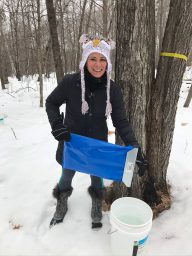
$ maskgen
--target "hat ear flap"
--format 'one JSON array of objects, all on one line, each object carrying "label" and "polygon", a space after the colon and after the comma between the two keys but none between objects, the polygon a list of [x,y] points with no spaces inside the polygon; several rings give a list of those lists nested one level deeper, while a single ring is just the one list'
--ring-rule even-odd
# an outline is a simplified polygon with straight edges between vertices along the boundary
[{"label": "hat ear flap", "polygon": [[115,45],[117,45],[114,43],[116,42],[110,39],[108,42],[111,48],[111,50],[115,49]]},{"label": "hat ear flap", "polygon": [[82,34],[79,40],[80,43],[83,44],[87,42],[88,41],[88,37],[87,34],[83,34],[83,36]]}]

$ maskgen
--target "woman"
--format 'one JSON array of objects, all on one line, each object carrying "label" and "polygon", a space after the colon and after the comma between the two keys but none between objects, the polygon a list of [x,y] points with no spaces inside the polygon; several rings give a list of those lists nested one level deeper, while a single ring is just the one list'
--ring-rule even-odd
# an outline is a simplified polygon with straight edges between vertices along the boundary
[{"label": "woman", "polygon": [[[108,133],[106,119],[110,114],[115,128],[116,128],[125,145],[131,145],[139,147],[138,143],[130,125],[126,118],[122,95],[120,89],[110,78],[112,67],[110,56],[110,52],[114,45],[113,41],[107,41],[96,36],[92,36],[82,35],[79,42],[82,43],[82,59],[80,63],[80,73],[70,74],[66,75],[61,82],[48,97],[46,101],[46,109],[54,138],[59,141],[56,157],[57,161],[62,164],[63,141],[70,141],[70,132],[100,140],[107,141]],[[56,210],[53,218],[50,223],[50,227],[63,221],[65,215],[67,211],[67,201],[72,192],[72,180],[75,174],[75,170],[68,170],[64,169],[59,182],[53,191],[53,195],[57,200]],[[97,228],[102,227],[101,218],[102,220],[102,181],[100,177],[91,176],[91,185],[88,190],[92,200],[92,207],[91,211],[92,223],[92,228]],[[144,171],[146,167],[146,162],[139,149],[138,162],[141,171]],[[61,104],[66,104],[66,108],[64,122],[59,110]]]}]

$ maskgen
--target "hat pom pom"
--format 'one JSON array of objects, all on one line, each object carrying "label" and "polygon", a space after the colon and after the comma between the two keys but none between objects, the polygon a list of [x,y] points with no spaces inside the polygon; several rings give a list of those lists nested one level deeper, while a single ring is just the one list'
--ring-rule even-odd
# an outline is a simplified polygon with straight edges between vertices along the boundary
[{"label": "hat pom pom", "polygon": [[115,49],[115,42],[113,40],[109,40],[109,44],[111,48],[111,50]]},{"label": "hat pom pom", "polygon": [[85,34],[81,35],[81,36],[79,40],[79,42],[83,44],[88,40],[87,35],[88,34]]}]

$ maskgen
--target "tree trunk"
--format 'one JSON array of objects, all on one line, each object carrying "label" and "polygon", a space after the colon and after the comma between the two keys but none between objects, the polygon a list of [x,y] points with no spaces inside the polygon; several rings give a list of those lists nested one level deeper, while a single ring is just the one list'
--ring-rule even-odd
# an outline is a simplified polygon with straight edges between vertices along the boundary
[{"label": "tree trunk", "polygon": [[31,0],[30,5],[32,10],[31,11],[31,15],[27,15],[28,30],[31,36],[30,39],[30,46],[31,44],[30,52],[31,62],[30,60],[31,69],[30,74],[35,75],[38,71],[37,53],[37,26],[36,21],[37,19],[35,15],[37,11],[34,6],[34,2],[35,1]]},{"label": "tree trunk", "polygon": [[44,57],[45,61],[44,59],[45,65],[45,76],[48,78],[50,78],[51,69],[51,65],[50,61],[52,58],[52,53],[51,44],[51,40],[49,37],[49,39],[46,46],[45,51],[45,59]]},{"label": "tree trunk", "polygon": [[16,5],[15,9],[16,8],[15,10],[12,2],[8,8],[9,12],[9,16],[11,32],[12,52],[13,50],[12,57],[15,70],[15,74],[17,78],[20,82],[21,78],[21,76],[19,59],[19,47],[18,30],[18,14],[19,1]]},{"label": "tree trunk", "polygon": [[[178,99],[183,75],[186,65],[186,61],[179,58],[165,57],[161,57],[158,66],[156,80],[154,84],[152,84],[151,98],[150,113],[150,128],[148,131],[148,147],[147,154],[149,162],[149,175],[155,182],[156,189],[161,194],[169,194],[166,181],[167,170],[168,166],[172,143]],[[192,0],[171,0],[170,5],[170,9],[166,26],[162,47],[162,52],[179,53],[188,56],[190,48],[190,43],[192,35]]]},{"label": "tree trunk", "polygon": [[[107,34],[108,36],[112,30],[112,34],[115,30],[114,28],[113,30],[113,23],[115,23],[114,17],[116,17],[116,13],[115,15],[116,9],[116,3],[115,5],[112,1],[111,5],[112,11],[110,20],[108,29]],[[112,37],[113,39],[113,36]]]},{"label": "tree trunk", "polygon": [[5,84],[9,83],[8,82],[8,77],[9,71],[8,73],[9,63],[9,58],[8,53],[6,47],[5,37],[4,35],[2,23],[1,18],[0,16],[0,74],[1,86],[3,90],[6,89]]},{"label": "tree trunk", "polygon": [[170,0],[158,0],[158,2],[156,2],[156,7],[157,11],[156,18],[156,46],[155,63],[155,67],[157,67],[159,61],[160,51],[161,53],[162,44],[165,28],[166,23],[169,10],[169,4]]},{"label": "tree trunk", "polygon": [[52,42],[52,48],[54,61],[56,74],[58,84],[63,78],[64,74],[63,70],[63,66],[61,57],[60,48],[58,37],[57,29],[56,16],[54,7],[53,2],[53,0],[46,0],[47,11],[50,34]]},{"label": "tree trunk", "polygon": [[192,86],[191,84],[190,89],[188,95],[184,104],[184,107],[187,107],[185,108],[189,107],[192,97]]},{"label": "tree trunk", "polygon": [[108,37],[108,3],[107,5],[108,0],[103,0],[103,37],[106,38]]},{"label": "tree trunk", "polygon": [[[147,139],[146,128],[148,120],[147,121],[147,116],[149,105],[149,99],[151,88],[151,84],[154,80],[155,55],[155,11],[154,0],[145,0],[141,5],[141,1],[137,0],[138,1],[132,0],[129,1],[117,0],[117,16],[116,61],[115,79],[117,84],[120,86],[123,94],[127,117],[132,126],[138,141],[145,152],[147,145]],[[141,184],[141,180],[135,175],[132,186],[132,194],[138,197],[142,197]]]},{"label": "tree trunk", "polygon": [[82,34],[83,23],[85,11],[86,3],[87,5],[87,0],[84,0],[82,10],[80,21],[79,29],[78,34],[78,36],[77,45],[78,43],[77,48],[77,54],[76,67],[76,71],[80,70],[79,69],[80,55],[80,50],[79,39]]},{"label": "tree trunk", "polygon": [[160,15],[159,30],[159,55],[162,47],[163,33],[164,28],[163,27],[164,9],[164,0],[161,0],[160,3]]},{"label": "tree trunk", "polygon": [[[66,15],[67,17],[66,23],[68,38],[69,36],[68,41],[68,42],[71,47],[70,46],[70,50],[68,54],[68,58],[69,62],[68,61],[69,69],[70,71],[75,70],[76,59],[74,55],[75,43],[74,41],[75,33],[73,26],[71,29],[70,20],[69,13],[68,11]],[[74,12],[71,14],[74,15]],[[74,27],[74,23],[73,21],[73,25]],[[74,34],[74,38],[73,36]],[[74,5],[74,2],[73,3]]]},{"label": "tree trunk", "polygon": [[[2,90],[6,89],[5,85],[6,83],[4,73],[3,63],[2,63],[4,60],[3,56],[4,57],[2,52],[1,51],[1,47],[0,50],[0,57],[2,61],[0,61],[0,78]],[[1,40],[0,41],[1,44]],[[1,36],[0,38],[1,39]]]},{"label": "tree trunk", "polygon": [[43,107],[43,86],[42,69],[42,59],[41,42],[41,24],[40,7],[40,0],[37,0],[37,13],[38,19],[37,36],[37,55],[39,78],[40,87],[39,85],[40,94],[40,107]]},{"label": "tree trunk", "polygon": [[[2,48],[3,44],[3,38],[1,28],[0,26],[0,46],[1,44],[0,51],[0,60],[1,58],[0,65],[0,76],[1,86],[4,91],[5,87],[5,84],[3,70],[3,64],[2,66],[3,58],[3,48],[2,50],[3,46]],[[0,24],[1,26],[1,22]]]},{"label": "tree trunk", "polygon": [[25,20],[25,5],[22,4],[24,4],[22,0],[21,2],[21,7],[22,19],[23,31],[24,45],[24,58],[23,73],[28,76],[29,74],[29,61],[30,63],[29,58],[29,41],[27,36],[27,32],[28,28],[26,23]]},{"label": "tree trunk", "polygon": [[90,21],[92,9],[94,0],[91,0],[89,11],[89,12],[86,25],[85,28],[85,33],[88,34],[89,32]]},{"label": "tree trunk", "polygon": [[2,75],[0,73],[0,77],[2,90],[5,90],[6,89],[4,79]]},{"label": "tree trunk", "polygon": [[[127,117],[131,124],[138,140],[143,149],[146,149],[146,115],[148,108],[149,97],[151,84],[154,79],[154,49],[155,45],[154,38],[154,9],[153,0],[146,0],[142,6],[138,1],[133,0],[129,1],[117,0],[117,24],[116,55],[115,79],[117,84],[120,86],[124,97],[125,107],[127,111]],[[149,23],[149,19],[151,19]]]},{"label": "tree trunk", "polygon": [[64,72],[67,73],[68,69],[67,59],[66,52],[66,48],[65,41],[66,39],[64,21],[64,10],[66,9],[65,5],[63,9],[62,2],[64,2],[60,0],[58,1],[59,7],[60,20],[61,32],[61,50],[63,58],[64,66]]}]

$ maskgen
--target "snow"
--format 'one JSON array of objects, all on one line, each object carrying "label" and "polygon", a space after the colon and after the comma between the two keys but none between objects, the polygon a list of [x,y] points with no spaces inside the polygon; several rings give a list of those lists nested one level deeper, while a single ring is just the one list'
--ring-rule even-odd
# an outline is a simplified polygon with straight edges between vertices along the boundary
[{"label": "snow", "polygon": [[[92,231],[91,226],[90,212],[91,202],[86,189],[90,184],[90,179],[88,175],[80,173],[76,173],[73,183],[74,191],[69,200],[69,209],[63,223],[49,230],[49,223],[54,213],[56,201],[52,197],[51,193],[61,174],[61,168],[55,161],[55,151],[58,143],[53,139],[45,110],[39,107],[39,98],[37,77],[29,78],[24,77],[21,83],[14,78],[9,78],[8,90],[0,91],[0,116],[4,117],[4,122],[0,120],[0,249],[0,256],[26,256],[33,255],[56,256],[63,255],[68,256],[72,255],[83,256],[90,255],[100,256],[111,255],[110,247],[109,220],[109,213],[103,213],[103,228],[99,231]],[[143,255],[154,256],[192,256],[191,238],[192,234],[192,203],[191,199],[192,189],[192,124],[191,120],[192,114],[192,105],[188,108],[182,108],[189,89],[189,85],[184,80],[180,94],[173,144],[167,178],[171,186],[172,204],[171,209],[163,212],[154,222]],[[44,97],[46,98],[56,85],[54,74],[50,79],[44,79]],[[110,142],[114,142],[114,135],[110,135]],[[110,120],[109,124],[110,130],[114,130]],[[105,180],[105,185],[110,182]]]}]

